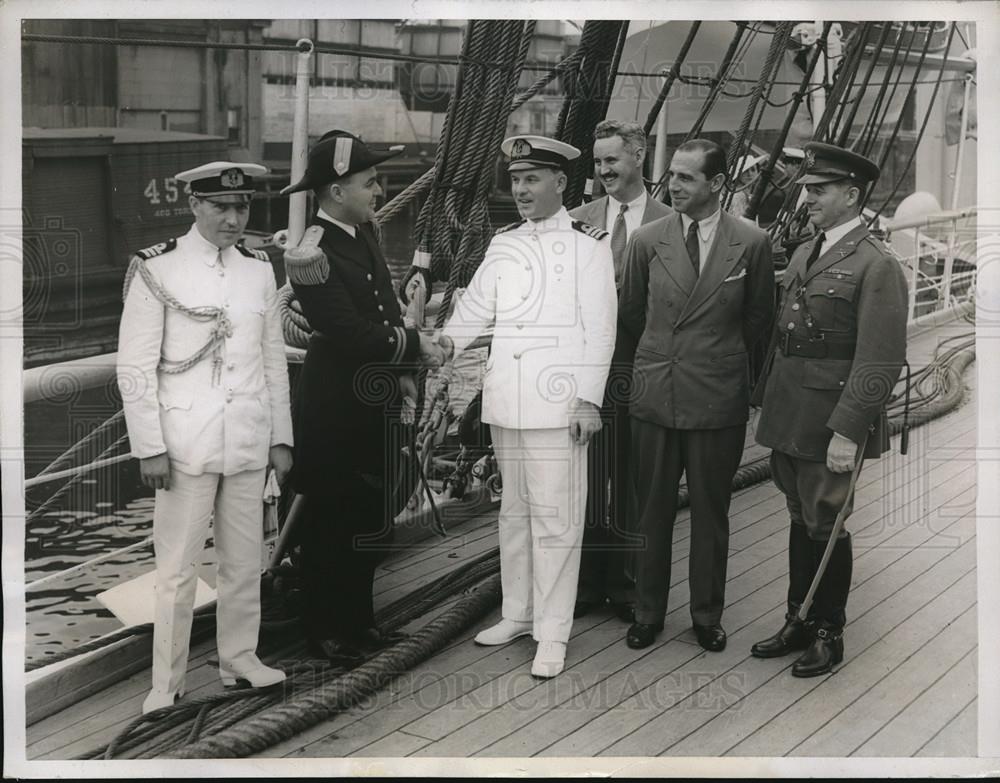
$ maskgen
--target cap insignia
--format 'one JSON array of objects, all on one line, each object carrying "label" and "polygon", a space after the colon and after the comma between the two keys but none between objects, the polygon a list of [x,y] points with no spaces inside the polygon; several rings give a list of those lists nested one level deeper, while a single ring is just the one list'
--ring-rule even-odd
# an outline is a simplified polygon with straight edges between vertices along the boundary
[{"label": "cap insignia", "polygon": [[519,139],[514,141],[511,148],[511,159],[518,159],[526,157],[530,155],[532,151],[532,148],[530,143],[524,139]]},{"label": "cap insignia", "polygon": [[814,151],[808,149],[805,153],[805,168],[810,169],[814,167],[816,163],[816,159]]},{"label": "cap insignia", "polygon": [[235,189],[244,186],[244,180],[243,172],[238,168],[232,168],[224,171],[220,174],[220,180],[222,187]]},{"label": "cap insignia", "polygon": [[352,137],[337,137],[335,144],[333,163],[333,168],[338,176],[342,176],[349,168],[353,142]]}]

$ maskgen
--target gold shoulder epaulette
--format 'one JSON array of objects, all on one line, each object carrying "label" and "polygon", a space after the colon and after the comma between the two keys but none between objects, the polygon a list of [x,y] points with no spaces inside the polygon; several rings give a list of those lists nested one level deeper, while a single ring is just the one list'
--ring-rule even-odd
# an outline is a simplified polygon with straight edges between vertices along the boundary
[{"label": "gold shoulder epaulette", "polygon": [[571,224],[572,228],[593,238],[599,240],[603,239],[608,236],[608,232],[604,230],[577,220],[573,220]]}]

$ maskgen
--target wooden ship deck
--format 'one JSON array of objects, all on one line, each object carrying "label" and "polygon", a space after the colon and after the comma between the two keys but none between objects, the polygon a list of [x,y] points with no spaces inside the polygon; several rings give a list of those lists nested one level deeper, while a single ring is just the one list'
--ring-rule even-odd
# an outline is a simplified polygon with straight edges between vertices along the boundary
[{"label": "wooden ship deck", "polygon": [[[789,676],[793,657],[759,661],[748,654],[751,643],[772,633],[781,621],[787,581],[787,518],[783,498],[770,480],[733,494],[725,624],[730,640],[724,653],[707,653],[697,645],[689,622],[686,560],[689,542],[689,512],[682,511],[675,530],[673,583],[665,631],[651,648],[631,651],[623,642],[627,626],[607,610],[575,621],[564,673],[550,681],[535,680],[528,674],[535,645],[525,637],[498,649],[473,645],[473,634],[499,618],[495,609],[438,653],[362,703],[260,754],[272,758],[415,757],[724,757],[969,757],[977,751],[976,416],[974,364],[963,377],[969,391],[961,407],[911,433],[909,456],[901,457],[895,449],[863,469],[849,526],[854,536],[855,563],[843,662],[831,676],[802,680]],[[145,670],[27,727],[27,758],[65,761],[106,743],[138,715],[150,676]],[[384,562],[376,580],[376,605],[382,607],[497,545],[495,510],[452,526],[448,538],[425,540]],[[188,682],[190,696],[219,690],[213,639],[193,645]],[[910,360],[915,368],[924,365],[941,339],[972,330],[959,321],[911,341]],[[298,642],[268,657],[279,664],[302,649]],[[745,461],[766,454],[749,436]]]}]

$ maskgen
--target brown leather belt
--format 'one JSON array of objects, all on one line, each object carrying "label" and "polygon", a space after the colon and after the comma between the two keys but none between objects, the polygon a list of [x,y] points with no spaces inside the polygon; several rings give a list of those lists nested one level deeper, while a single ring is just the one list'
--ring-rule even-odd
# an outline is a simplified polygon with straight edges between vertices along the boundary
[{"label": "brown leather belt", "polygon": [[779,348],[785,356],[794,356],[808,358],[839,360],[849,360],[854,358],[856,346],[852,343],[841,343],[819,340],[797,339],[786,331],[779,340]]}]

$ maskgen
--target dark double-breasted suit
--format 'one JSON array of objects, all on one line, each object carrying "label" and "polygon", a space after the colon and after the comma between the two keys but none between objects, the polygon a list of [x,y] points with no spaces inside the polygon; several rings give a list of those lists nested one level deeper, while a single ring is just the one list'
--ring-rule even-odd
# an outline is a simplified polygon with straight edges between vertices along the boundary
[{"label": "dark double-breasted suit", "polygon": [[400,443],[398,437],[398,374],[411,369],[420,349],[417,330],[404,328],[388,269],[370,224],[358,225],[354,237],[335,224],[319,217],[314,223],[325,229],[321,244],[329,269],[296,279],[296,272],[289,267],[289,276],[301,308],[313,330],[298,385],[294,408],[296,447],[294,475],[295,489],[307,497],[303,544],[303,564],[309,591],[308,620],[310,636],[315,639],[346,638],[373,625],[371,587],[374,570],[391,534],[392,519],[399,509],[390,501]]},{"label": "dark double-breasted suit", "polygon": [[636,622],[650,624],[663,623],[670,580],[672,534],[680,475],[686,472],[691,508],[691,548],[689,567],[692,619],[697,626],[717,624],[723,611],[729,527],[728,512],[732,479],[741,458],[749,409],[748,349],[763,335],[773,311],[774,275],[768,236],[752,224],[722,212],[710,249],[697,276],[687,253],[681,215],[676,213],[637,229],[629,243],[619,309],[620,326],[637,342],[630,412],[633,419],[633,461],[639,512],[638,531],[646,540],[637,559]]},{"label": "dark double-breasted suit", "polygon": [[[636,510],[629,465],[631,443],[628,404],[635,343],[627,333],[619,327],[601,415],[606,424],[592,439],[588,448],[588,497],[577,600],[597,603],[606,597],[618,604],[632,603],[634,599],[633,578],[626,572],[632,570],[628,562],[637,545],[634,534]],[[570,216],[588,224],[611,232],[613,227],[606,224],[609,197],[605,195],[570,211]],[[673,209],[649,195],[639,224],[644,225],[672,213]],[[623,264],[624,259],[615,259],[616,264]]]}]

